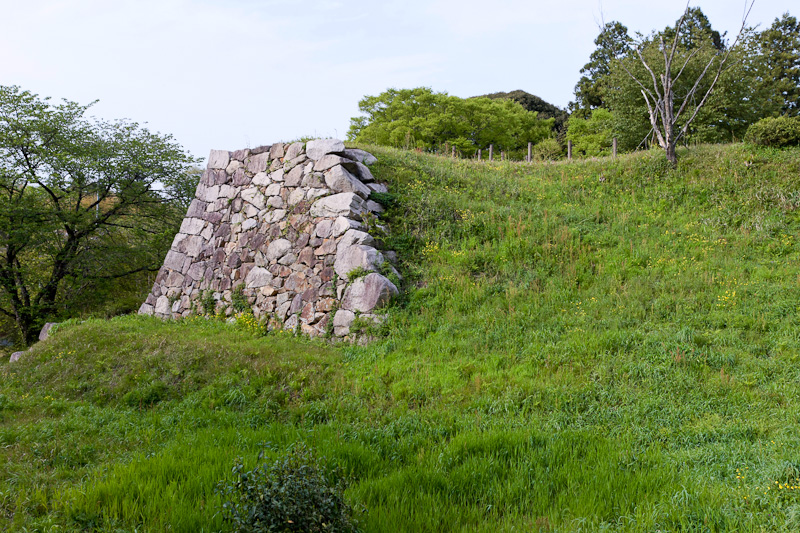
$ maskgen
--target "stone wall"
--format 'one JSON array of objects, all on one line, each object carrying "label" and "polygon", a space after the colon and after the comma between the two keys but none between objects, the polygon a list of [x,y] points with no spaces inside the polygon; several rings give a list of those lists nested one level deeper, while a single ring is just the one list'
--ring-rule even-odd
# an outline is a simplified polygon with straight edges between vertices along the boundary
[{"label": "stone wall", "polygon": [[[381,214],[381,206],[367,198],[373,192],[387,192],[386,185],[376,182],[368,167],[377,159],[362,150],[345,149],[343,142],[331,138],[300,143],[277,144],[232,152],[212,150],[191,205],[160,270],[152,291],[138,312],[165,318],[177,318],[199,313],[221,312],[233,314],[234,303],[249,305],[257,318],[270,321],[274,328],[299,329],[312,337],[331,330],[339,337],[347,336],[356,314],[379,321],[376,310],[398,292],[396,286],[386,277],[398,274],[387,258],[394,254],[379,252],[379,242],[367,232],[363,219]],[[212,301],[216,309],[202,309]]]}]

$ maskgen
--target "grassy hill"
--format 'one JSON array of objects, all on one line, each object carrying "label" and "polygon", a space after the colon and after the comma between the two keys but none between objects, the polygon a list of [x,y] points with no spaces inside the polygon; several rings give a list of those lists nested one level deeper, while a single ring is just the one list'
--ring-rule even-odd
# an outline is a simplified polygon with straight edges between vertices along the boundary
[{"label": "grassy hill", "polygon": [[339,466],[351,482],[346,494],[364,531],[786,531],[800,528],[800,187],[800,149],[777,151],[730,144],[681,151],[678,169],[671,169],[657,151],[601,160],[537,165],[464,161],[372,147],[379,160],[372,173],[391,185],[387,246],[399,252],[406,286],[387,323],[368,346],[335,345],[275,333],[262,337],[246,318],[235,325],[197,318],[174,323],[132,316],[64,325],[17,364],[0,363],[0,529],[19,531],[224,531],[216,483],[230,477],[236,456],[252,467],[260,450],[279,458],[293,442],[306,442],[329,467]]}]

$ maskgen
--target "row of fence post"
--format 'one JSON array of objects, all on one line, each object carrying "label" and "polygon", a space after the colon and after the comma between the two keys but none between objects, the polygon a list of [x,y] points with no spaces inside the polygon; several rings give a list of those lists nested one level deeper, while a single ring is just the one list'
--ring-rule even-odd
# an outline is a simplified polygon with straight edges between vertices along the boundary
[{"label": "row of fence post", "polygon": [[[573,144],[571,140],[567,140],[567,159],[572,161],[573,155]],[[532,150],[533,146],[533,142],[528,142],[526,162],[532,162],[533,156]],[[612,156],[616,158],[618,150],[618,144],[617,139],[615,136],[612,140]],[[489,149],[488,160],[493,162],[494,151],[493,144],[489,144]],[[482,161],[482,149],[477,149],[477,159]],[[452,148],[452,157],[456,158],[456,149],[454,145]],[[501,160],[505,160],[505,152],[501,151]]]}]

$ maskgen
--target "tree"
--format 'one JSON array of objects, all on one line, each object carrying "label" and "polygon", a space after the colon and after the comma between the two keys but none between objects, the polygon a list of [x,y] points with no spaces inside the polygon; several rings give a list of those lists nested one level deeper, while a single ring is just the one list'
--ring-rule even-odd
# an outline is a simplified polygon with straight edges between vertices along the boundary
[{"label": "tree", "polygon": [[589,118],[585,119],[574,113],[569,119],[566,138],[573,142],[573,149],[575,153],[587,156],[601,156],[611,154],[613,134],[613,117],[611,112],[603,108],[598,108],[592,111]]},{"label": "tree", "polygon": [[604,25],[595,41],[597,48],[590,56],[590,61],[579,71],[583,75],[575,87],[575,102],[570,102],[570,110],[585,118],[589,115],[591,110],[605,106],[606,92],[606,81],[613,62],[622,57],[629,51],[632,40],[628,34],[628,28],[618,22],[613,21]]},{"label": "tree", "polygon": [[520,149],[529,142],[537,142],[549,136],[554,119],[540,120],[536,113],[529,112],[518,103],[508,99],[495,100],[484,97],[463,99],[443,93],[436,93],[428,88],[390,89],[377,96],[366,96],[359,103],[359,109],[366,115],[352,118],[348,138],[359,142],[428,150],[439,150],[447,143],[466,153],[479,149],[485,149],[492,143],[497,149],[508,150]]},{"label": "tree", "polygon": [[791,116],[800,115],[800,23],[787,12],[780,19],[776,18],[771,27],[763,31],[758,37],[758,43],[761,53],[761,57],[759,62],[761,83],[767,86],[773,86],[781,101],[781,114]]},{"label": "tree", "polygon": [[562,131],[565,127],[569,114],[564,110],[554,105],[549,103],[537,96],[521,90],[517,90],[509,92],[501,92],[484,95],[483,97],[494,99],[510,99],[517,102],[529,111],[537,113],[538,118],[543,119],[554,119],[553,130],[557,133]]},{"label": "tree", "polygon": [[[648,39],[639,39],[634,48],[635,57],[645,73],[636,72],[630,61],[622,60],[617,63],[634,82],[643,97],[652,132],[658,145],[664,149],[667,159],[673,164],[677,164],[676,145],[688,133],[690,127],[709,100],[726,68],[739,40],[745,32],[746,19],[750,9],[746,11],[740,30],[731,46],[716,47],[713,32],[707,32],[702,23],[686,26],[687,21],[697,18],[697,12],[692,12],[688,6],[674,28],[674,35],[670,43],[665,33],[657,34]],[[700,39],[688,41],[693,48],[686,48],[686,38],[692,28],[700,30]],[[681,82],[685,83],[688,78],[687,91],[676,90]]]},{"label": "tree", "polygon": [[14,86],[0,86],[0,270],[0,314],[13,319],[26,343],[33,341],[42,322],[56,313],[59,306],[82,297],[69,289],[89,280],[116,279],[139,272],[157,270],[183,213],[171,203],[170,191],[185,189],[179,184],[187,179],[186,171],[194,161],[170,137],[152,133],[136,124],[125,121],[107,122],[84,117],[90,106],[67,101],[57,104]]}]

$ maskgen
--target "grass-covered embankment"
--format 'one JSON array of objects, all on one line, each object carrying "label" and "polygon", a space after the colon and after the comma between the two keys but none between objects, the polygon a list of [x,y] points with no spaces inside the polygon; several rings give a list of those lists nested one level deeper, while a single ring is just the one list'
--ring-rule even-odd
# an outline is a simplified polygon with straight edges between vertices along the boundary
[{"label": "grass-covered embankment", "polygon": [[268,456],[278,455],[291,443],[301,439],[352,478],[348,499],[365,510],[359,520],[366,531],[585,530],[783,530],[800,528],[800,408],[795,400],[800,386],[800,245],[800,150],[764,150],[735,145],[700,147],[682,153],[678,169],[669,169],[658,152],[604,160],[544,165],[479,163],[373,148],[380,161],[372,172],[389,183],[395,202],[387,214],[391,231],[386,244],[400,253],[407,287],[380,339],[367,346],[332,346],[276,334],[258,338],[244,329],[198,319],[172,324],[135,316],[64,327],[17,365],[0,365],[0,528],[35,530],[215,531],[223,528],[214,483],[226,477],[239,454],[251,465],[263,442],[271,442]]}]

